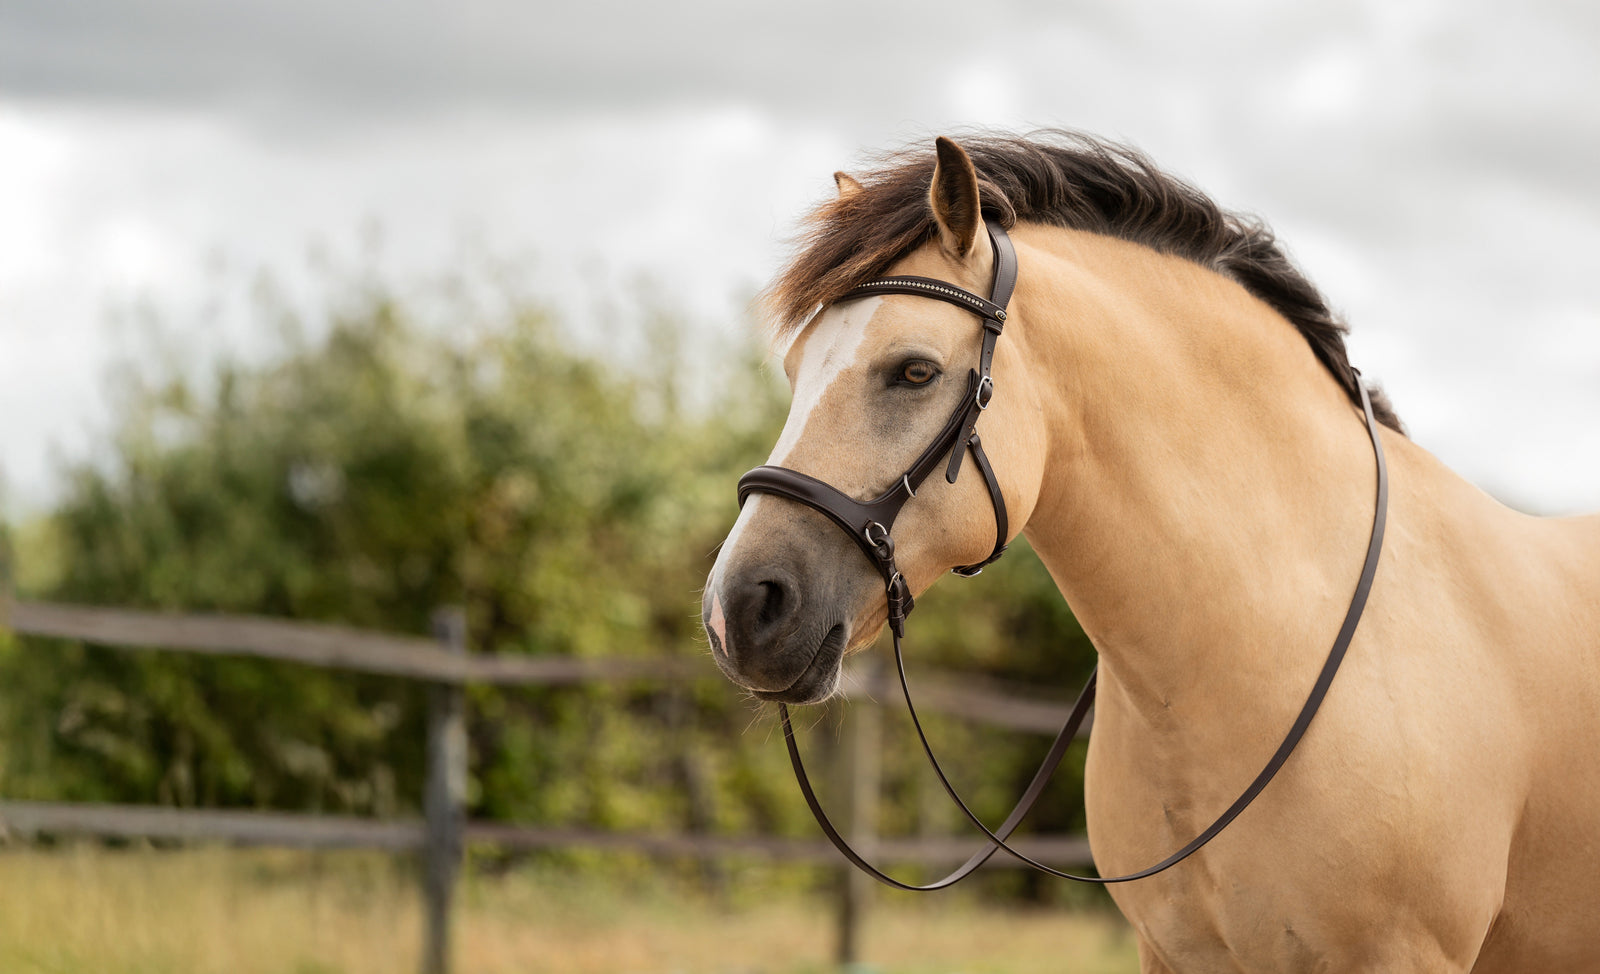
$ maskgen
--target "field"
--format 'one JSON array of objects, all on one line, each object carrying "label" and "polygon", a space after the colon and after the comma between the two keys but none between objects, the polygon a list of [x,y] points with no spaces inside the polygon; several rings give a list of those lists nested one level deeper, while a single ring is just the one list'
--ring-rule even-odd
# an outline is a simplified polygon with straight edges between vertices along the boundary
[{"label": "field", "polygon": [[[392,974],[417,970],[420,902],[411,871],[391,858],[373,854],[225,850],[110,850],[83,845],[59,849],[0,848],[0,971],[59,974]],[[463,974],[550,972],[554,974],[819,974],[833,969],[832,902],[791,889],[731,905],[665,882],[646,870],[637,882],[574,878],[571,872],[523,867],[468,875],[456,931],[456,969]],[[862,971],[886,974],[1041,974],[1062,971],[1105,974],[1136,971],[1132,943],[1119,919],[1101,912],[1003,910],[979,905],[971,898],[942,893],[919,901],[879,899],[867,924]]]}]

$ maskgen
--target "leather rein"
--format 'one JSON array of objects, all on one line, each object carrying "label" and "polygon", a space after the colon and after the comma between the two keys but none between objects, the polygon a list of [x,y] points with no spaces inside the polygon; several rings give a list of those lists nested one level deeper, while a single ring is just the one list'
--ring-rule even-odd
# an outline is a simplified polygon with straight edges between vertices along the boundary
[{"label": "leather rein", "polygon": [[820,828],[846,859],[884,884],[907,891],[932,891],[955,885],[1001,850],[1034,869],[1060,878],[1102,885],[1137,880],[1157,874],[1183,861],[1225,829],[1266,787],[1300,742],[1326,695],[1353,638],[1369,596],[1383,544],[1388,498],[1388,474],[1376,419],[1364,383],[1352,368],[1376,462],[1376,503],[1370,539],[1360,578],[1330,652],[1297,718],[1264,768],[1243,792],[1209,827],[1164,860],[1138,871],[1114,877],[1073,875],[1043,864],[1006,843],[1038,799],[1094,704],[1096,674],[1092,672],[1056,739],[1017,804],[996,830],[985,825],[956,791],[934,755],[911,697],[901,648],[905,619],[915,605],[907,583],[896,567],[892,528],[900,510],[942,461],[946,464],[946,482],[955,483],[965,454],[970,451],[988,489],[995,514],[998,540],[984,561],[952,569],[955,574],[973,577],[1007,550],[1008,524],[1004,499],[976,429],[977,419],[990,403],[996,386],[989,372],[1017,275],[1016,254],[1004,227],[992,218],[985,222],[994,255],[994,281],[989,299],[937,279],[909,276],[881,278],[852,288],[840,300],[887,294],[905,294],[942,300],[977,314],[984,328],[978,367],[969,371],[967,391],[935,438],[892,487],[869,501],[858,501],[818,479],[783,467],[760,466],[743,475],[737,488],[741,507],[752,492],[776,494],[818,510],[846,532],[883,576],[899,682],[921,746],[945,792],[989,842],[946,876],[926,885],[907,884],[884,873],[857,854],[826,815],[806,775],[786,705],[778,704],[787,748],[799,786]]}]

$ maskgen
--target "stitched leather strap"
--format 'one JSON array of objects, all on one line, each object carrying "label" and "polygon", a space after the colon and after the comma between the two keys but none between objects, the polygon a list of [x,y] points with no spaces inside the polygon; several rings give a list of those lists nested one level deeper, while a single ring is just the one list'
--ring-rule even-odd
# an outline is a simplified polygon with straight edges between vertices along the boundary
[{"label": "stitched leather strap", "polygon": [[857,286],[846,292],[841,300],[854,300],[859,298],[892,294],[906,294],[942,300],[973,312],[983,318],[1004,321],[1006,316],[1003,306],[957,286],[936,279],[909,275],[877,279]]}]

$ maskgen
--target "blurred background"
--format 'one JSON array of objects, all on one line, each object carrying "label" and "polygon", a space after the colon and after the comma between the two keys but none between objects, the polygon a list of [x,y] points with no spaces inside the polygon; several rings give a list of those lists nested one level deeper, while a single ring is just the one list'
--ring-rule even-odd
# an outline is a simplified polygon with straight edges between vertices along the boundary
[{"label": "blurred background", "polygon": [[[379,2],[24,1],[0,6],[0,550],[18,602],[265,616],[427,638],[437,608],[460,607],[472,653],[555,659],[681,661],[680,676],[466,687],[463,810],[469,821],[570,832],[572,843],[468,843],[453,950],[457,970],[807,971],[828,969],[840,955],[881,971],[1133,970],[1127,937],[1103,897],[1001,870],[932,903],[852,889],[815,840],[769,715],[713,675],[698,628],[698,588],[733,515],[736,476],[765,458],[787,405],[750,300],[781,263],[799,214],[832,191],[831,175],[900,145],[981,128],[1073,127],[1133,143],[1231,208],[1261,214],[1352,326],[1351,360],[1386,387],[1415,439],[1507,504],[1549,515],[1600,509],[1600,56],[1600,8],[1578,3],[1333,2],[882,4]],[[7,635],[0,626],[0,800],[15,813],[0,831],[0,969],[23,970],[378,971],[420,965],[423,869],[408,852],[252,849],[158,836],[96,839],[18,824],[24,802],[301,814],[411,823],[425,810],[430,690],[416,681],[256,659],[113,648],[100,639]],[[917,616],[914,662],[1001,698],[1058,706],[1092,660],[1089,646],[1025,549],[970,584],[942,583]],[[832,791],[850,806],[862,753],[876,754],[874,834],[935,839],[956,831],[913,760],[904,719],[887,708],[863,752],[853,720],[885,696],[861,675],[857,705],[809,713],[808,748],[852,772]],[[933,725],[982,812],[999,818],[1049,738],[970,717]],[[692,854],[598,842],[596,834],[782,839],[788,848]],[[1052,838],[1081,833],[1080,783],[1065,771],[1033,827]]]}]

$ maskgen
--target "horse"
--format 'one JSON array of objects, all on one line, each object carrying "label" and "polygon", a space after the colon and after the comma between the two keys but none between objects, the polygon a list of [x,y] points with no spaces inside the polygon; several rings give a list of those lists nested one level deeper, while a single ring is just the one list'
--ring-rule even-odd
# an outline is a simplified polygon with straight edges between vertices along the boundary
[{"label": "horse", "polygon": [[[981,356],[992,350],[992,386],[978,425],[997,497],[976,473],[911,484],[894,529],[894,561],[909,600],[951,568],[979,562],[1024,532],[1097,651],[1099,688],[1085,777],[1088,830],[1096,868],[1105,876],[1145,866],[1195,837],[1261,768],[1296,714],[1349,601],[1374,522],[1375,445],[1389,464],[1388,534],[1348,656],[1298,748],[1245,814],[1210,844],[1165,873],[1110,889],[1135,933],[1142,971],[1600,971],[1600,768],[1593,729],[1600,714],[1600,515],[1539,519],[1502,506],[1409,439],[1388,400],[1349,365],[1342,324],[1261,222],[1228,212],[1133,149],[1076,132],[978,136],[905,150],[859,178],[836,173],[837,194],[811,212],[796,255],[765,294],[794,398],[770,460],[859,500],[884,495],[970,394]],[[715,663],[727,677],[762,700],[814,704],[838,690],[842,657],[868,647],[893,617],[878,568],[816,507],[759,491],[745,501],[708,577],[701,608]],[[1002,342],[980,347],[981,322],[962,307],[905,293],[849,293],[884,274],[925,278],[984,295],[997,275],[985,219],[1008,231],[1018,264]],[[1378,424],[1368,431],[1361,404],[1365,389]]]}]

